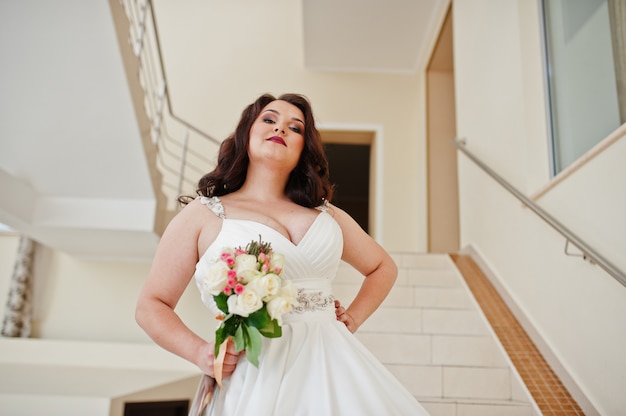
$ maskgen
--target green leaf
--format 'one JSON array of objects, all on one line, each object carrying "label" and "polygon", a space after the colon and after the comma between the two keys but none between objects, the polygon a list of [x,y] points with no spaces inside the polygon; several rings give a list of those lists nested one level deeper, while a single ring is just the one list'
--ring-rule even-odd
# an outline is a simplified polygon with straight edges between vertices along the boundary
[{"label": "green leaf", "polygon": [[217,355],[220,346],[229,336],[234,338],[236,334],[237,330],[243,323],[243,318],[237,315],[229,315],[220,325],[216,331],[215,345],[216,355]]},{"label": "green leaf", "polygon": [[249,315],[247,322],[249,326],[257,328],[262,335],[269,338],[274,338],[282,336],[282,330],[277,320],[271,318],[267,311],[266,304],[261,309]]},{"label": "green leaf", "polygon": [[275,319],[271,321],[272,326],[271,330],[267,330],[263,332],[261,332],[265,337],[270,338],[277,338],[282,336],[282,329],[277,320],[276,321]]},{"label": "green leaf", "polygon": [[246,323],[242,323],[236,330],[234,338],[234,344],[237,352],[238,352],[242,351],[245,347],[245,339],[244,335],[247,331],[247,325],[244,324]]},{"label": "green leaf", "polygon": [[215,357],[217,357],[219,353],[219,348],[222,343],[226,340],[227,336],[224,332],[224,324],[223,324],[216,330],[215,345]]},{"label": "green leaf", "polygon": [[247,321],[248,325],[255,327],[260,330],[269,324],[271,320],[265,304],[264,304],[262,308],[254,312],[248,316]]},{"label": "green leaf", "polygon": [[227,301],[228,297],[225,293],[221,293],[218,295],[213,296],[213,298],[219,310],[223,312],[224,314],[228,314],[228,308]]},{"label": "green leaf", "polygon": [[246,349],[246,356],[250,363],[257,367],[258,367],[258,358],[261,348],[262,343],[261,334],[255,327],[249,327],[247,332]]},{"label": "green leaf", "polygon": [[223,324],[228,335],[233,336],[234,336],[237,329],[241,324],[243,320],[243,318],[237,315],[229,315],[223,322]]}]

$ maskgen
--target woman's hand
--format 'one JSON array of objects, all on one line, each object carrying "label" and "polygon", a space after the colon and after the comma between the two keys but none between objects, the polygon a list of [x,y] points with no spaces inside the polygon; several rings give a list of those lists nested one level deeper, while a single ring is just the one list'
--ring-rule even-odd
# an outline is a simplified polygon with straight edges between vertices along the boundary
[{"label": "woman's hand", "polygon": [[[198,367],[206,374],[212,377],[215,377],[214,367],[215,357],[215,342],[211,342],[204,345],[200,353],[202,358],[198,364]],[[235,369],[241,352],[237,352],[233,342],[228,342],[222,370],[222,377],[225,378],[231,376]]]},{"label": "woman's hand", "polygon": [[357,325],[352,317],[341,304],[339,300],[335,299],[335,304],[336,312],[335,310],[337,320],[343,323],[348,329],[353,334],[357,329]]}]

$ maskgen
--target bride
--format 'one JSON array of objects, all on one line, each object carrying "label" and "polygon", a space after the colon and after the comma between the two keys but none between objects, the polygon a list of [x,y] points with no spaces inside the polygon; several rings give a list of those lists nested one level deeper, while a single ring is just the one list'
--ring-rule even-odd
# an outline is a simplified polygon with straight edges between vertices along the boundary
[{"label": "bride", "polygon": [[[197,198],[184,200],[185,206],[169,224],[161,239],[150,271],[137,303],[136,321],[158,345],[198,366],[201,371],[211,377],[215,375],[215,344],[203,339],[189,329],[173,310],[193,276],[199,284],[199,273],[227,247],[243,246],[260,236],[285,258],[283,278],[291,280],[298,291],[300,306],[283,317],[282,337],[263,339],[257,366],[253,365],[229,342],[222,364],[223,385],[214,394],[205,414],[216,415],[427,415],[418,402],[357,339],[353,334],[384,300],[395,282],[397,270],[392,259],[346,212],[331,204],[332,188],[328,180],[328,165],[309,101],[303,96],[289,93],[276,98],[267,93],[245,108],[234,133],[222,143],[216,168],[199,180]],[[341,260],[350,264],[364,276],[360,290],[352,303],[346,308],[333,298],[331,284]],[[211,311],[216,310],[211,297],[202,296]]]}]

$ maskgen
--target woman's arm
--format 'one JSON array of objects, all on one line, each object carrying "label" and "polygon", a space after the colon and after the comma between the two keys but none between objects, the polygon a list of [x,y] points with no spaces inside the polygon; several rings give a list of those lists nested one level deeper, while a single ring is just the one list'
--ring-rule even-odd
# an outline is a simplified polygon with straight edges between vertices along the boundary
[{"label": "woman's arm", "polygon": [[386,297],[394,284],[397,276],[397,268],[391,256],[374,240],[344,211],[334,206],[331,209],[335,219],[342,229],[344,242],[342,259],[357,269],[365,278],[357,295],[346,310],[337,302],[336,312],[338,320],[343,321],[351,332],[355,332],[360,326],[380,305]]},{"label": "woman's arm", "polygon": [[[206,374],[213,376],[214,343],[208,343],[188,328],[174,311],[179,300],[194,274],[199,255],[199,241],[208,239],[207,234],[215,234],[219,229],[218,218],[213,216],[206,207],[195,201],[188,205],[170,222],[159,243],[149,274],[138,299],[135,315],[137,322],[144,330],[159,346],[195,364]],[[233,371],[237,360],[237,356],[233,346],[225,358],[223,374],[227,377]],[[201,245],[209,246],[205,240]]]}]

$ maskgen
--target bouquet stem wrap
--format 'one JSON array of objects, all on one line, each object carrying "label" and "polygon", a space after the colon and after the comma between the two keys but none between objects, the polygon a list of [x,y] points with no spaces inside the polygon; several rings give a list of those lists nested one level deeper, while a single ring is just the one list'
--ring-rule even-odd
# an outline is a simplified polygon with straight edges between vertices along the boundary
[{"label": "bouquet stem wrap", "polygon": [[214,371],[215,379],[220,388],[222,388],[223,370],[223,366],[225,357],[229,342],[231,342],[228,337],[222,344],[220,344],[218,353],[214,361]]}]

